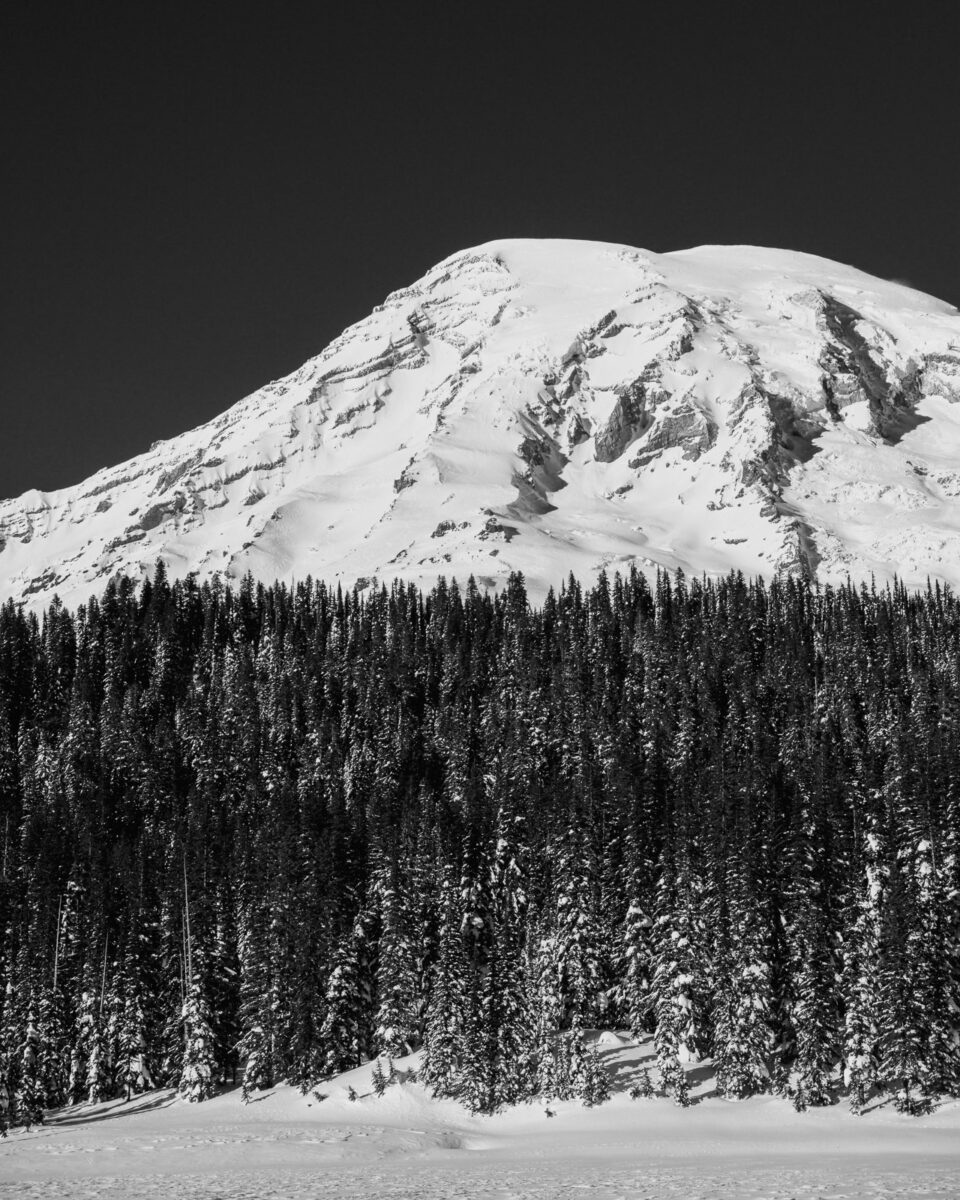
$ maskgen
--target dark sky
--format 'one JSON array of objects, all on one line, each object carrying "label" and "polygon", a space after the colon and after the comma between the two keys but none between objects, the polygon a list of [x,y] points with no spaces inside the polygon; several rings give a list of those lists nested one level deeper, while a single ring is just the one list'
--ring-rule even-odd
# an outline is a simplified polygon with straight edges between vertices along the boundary
[{"label": "dark sky", "polygon": [[556,4],[371,4],[259,5],[253,16],[242,5],[62,4],[5,0],[0,17],[0,116],[4,145],[0,224],[3,310],[0,364],[0,496],[65,485],[208,419],[268,380],[294,369],[346,326],[448,253],[498,236],[576,237],[614,241],[662,251],[706,243],[766,244],[824,254],[960,303],[960,92],[956,28],[944,24],[950,5],[906,5],[892,24],[877,4],[580,5],[573,21]]}]

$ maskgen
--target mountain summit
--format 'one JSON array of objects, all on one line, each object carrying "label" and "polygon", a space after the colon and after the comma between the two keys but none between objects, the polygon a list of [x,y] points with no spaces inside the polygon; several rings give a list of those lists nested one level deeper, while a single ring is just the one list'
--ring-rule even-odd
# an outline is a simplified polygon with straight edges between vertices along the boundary
[{"label": "mountain summit", "polygon": [[114,572],[149,573],[160,557],[173,577],[188,574],[354,582],[376,576],[430,584],[440,575],[494,585],[519,568],[536,597],[568,575],[630,567],[757,575],[798,572],[826,581],[875,576],[921,586],[929,576],[960,585],[960,313],[947,303],[815,256],[751,247],[704,247],[661,255],[617,245],[574,241],[505,240],[455,254],[385,302],[290,376],[261,388],[216,419],[73,487],[0,501],[0,596],[40,606],[57,594],[70,605],[101,589]]}]

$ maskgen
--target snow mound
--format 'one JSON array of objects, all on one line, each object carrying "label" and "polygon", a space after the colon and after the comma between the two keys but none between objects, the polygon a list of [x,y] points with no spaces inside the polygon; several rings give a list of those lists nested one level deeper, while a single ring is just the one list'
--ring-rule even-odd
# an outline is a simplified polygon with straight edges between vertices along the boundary
[{"label": "snow mound", "polygon": [[595,1038],[595,1044],[599,1047],[619,1047],[630,1046],[634,1044],[631,1038],[609,1030],[605,1030],[598,1033]]}]

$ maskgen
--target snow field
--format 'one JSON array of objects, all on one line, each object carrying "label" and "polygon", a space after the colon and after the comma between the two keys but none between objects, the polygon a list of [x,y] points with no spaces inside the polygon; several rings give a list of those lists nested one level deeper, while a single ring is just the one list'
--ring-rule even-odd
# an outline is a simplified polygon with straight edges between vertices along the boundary
[{"label": "snow field", "polygon": [[[281,1085],[244,1106],[236,1089],[198,1106],[181,1102],[169,1091],[57,1112],[45,1127],[16,1131],[0,1145],[0,1195],[32,1200],[81,1197],[204,1198],[227,1200],[334,1198],[533,1200],[588,1196],[596,1200],[703,1200],[726,1197],[748,1200],[890,1200],[909,1197],[953,1200],[960,1195],[960,1104],[950,1102],[922,1120],[896,1114],[888,1104],[876,1103],[859,1119],[842,1106],[796,1114],[787,1102],[768,1096],[731,1104],[715,1098],[709,1064],[688,1068],[694,1105],[683,1111],[665,1099],[630,1101],[626,1092],[652,1058],[652,1048],[608,1033],[597,1044],[614,1090],[610,1103],[590,1110],[574,1102],[551,1102],[552,1120],[539,1104],[524,1105],[487,1117],[472,1117],[454,1102],[433,1100],[418,1083],[407,1080],[389,1087],[381,1098],[371,1092],[371,1063],[320,1085],[325,1101]],[[396,1062],[402,1077],[417,1066],[414,1056]]]}]

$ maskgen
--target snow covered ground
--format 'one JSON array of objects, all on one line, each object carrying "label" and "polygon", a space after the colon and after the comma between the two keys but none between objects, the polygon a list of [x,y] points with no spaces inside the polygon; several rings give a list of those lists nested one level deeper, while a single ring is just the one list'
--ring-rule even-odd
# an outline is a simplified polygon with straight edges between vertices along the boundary
[{"label": "snow covered ground", "polygon": [[[193,1107],[166,1092],[59,1112],[43,1128],[14,1132],[0,1146],[0,1197],[53,1200],[58,1197],[219,1198],[379,1198],[530,1200],[586,1196],[598,1200],[734,1197],[746,1200],[870,1200],[895,1197],[927,1197],[954,1200],[960,1195],[960,1103],[949,1103],[920,1121],[896,1114],[889,1105],[878,1104],[857,1119],[844,1106],[798,1114],[784,1101],[767,1096],[732,1105],[714,1097],[708,1068],[690,1068],[694,1106],[682,1111],[663,1099],[631,1101],[626,1094],[652,1049],[603,1035],[602,1055],[615,1089],[611,1102],[592,1111],[573,1103],[553,1103],[549,1120],[542,1105],[525,1106],[491,1117],[472,1117],[453,1102],[434,1102],[417,1083],[400,1082],[379,1098],[371,1093],[369,1066],[323,1084],[324,1102],[283,1085],[242,1106],[238,1090]],[[415,1065],[412,1059],[399,1061],[401,1071]],[[356,1102],[347,1098],[350,1086],[360,1095]]]}]

